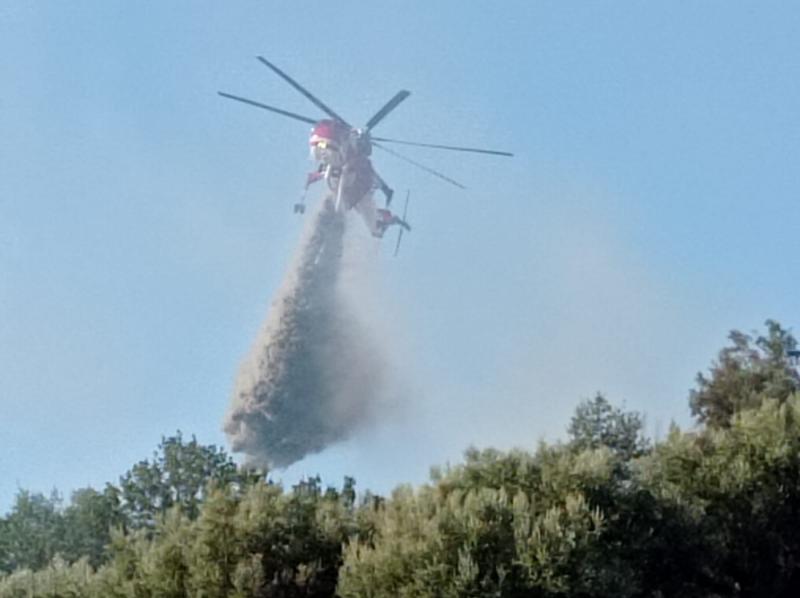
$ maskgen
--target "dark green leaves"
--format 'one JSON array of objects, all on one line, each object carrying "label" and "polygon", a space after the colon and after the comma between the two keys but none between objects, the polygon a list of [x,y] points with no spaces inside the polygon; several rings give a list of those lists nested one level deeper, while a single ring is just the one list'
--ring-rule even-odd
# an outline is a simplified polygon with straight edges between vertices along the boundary
[{"label": "dark green leaves", "polygon": [[758,407],[765,399],[774,399],[783,402],[793,393],[800,390],[800,375],[790,364],[788,352],[796,348],[797,342],[790,333],[773,320],[766,320],[767,335],[755,337],[735,330],[730,333],[729,338],[732,344],[720,351],[717,361],[713,363],[708,376],[698,373],[696,381],[697,387],[690,392],[690,405],[693,413],[700,422],[712,427],[728,427],[733,415],[743,410]]}]

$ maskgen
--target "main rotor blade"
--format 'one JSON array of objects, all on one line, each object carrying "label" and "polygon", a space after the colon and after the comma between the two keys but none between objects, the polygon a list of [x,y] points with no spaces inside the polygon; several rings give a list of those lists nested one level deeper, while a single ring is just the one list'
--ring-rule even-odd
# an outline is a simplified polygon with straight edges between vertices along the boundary
[{"label": "main rotor blade", "polygon": [[312,124],[312,125],[318,122],[313,119],[277,108],[258,102],[223,92],[219,91],[218,94],[221,96],[251,105],[301,121]]},{"label": "main rotor blade", "polygon": [[466,189],[466,187],[445,175],[434,170],[407,157],[381,145],[373,142],[373,147],[376,147],[396,157],[421,169],[461,189]]},{"label": "main rotor blade", "polygon": [[332,118],[341,122],[349,127],[350,125],[341,117],[297,82],[284,72],[261,56],[258,56],[257,59],[282,78],[321,110]]},{"label": "main rotor blade", "polygon": [[473,148],[425,143],[405,141],[379,137],[372,137],[373,140],[406,145],[448,150],[477,153],[512,157],[514,154],[508,152],[502,151]]},{"label": "main rotor blade", "polygon": [[365,127],[366,131],[369,131],[381,121],[404,100],[410,95],[410,92],[406,90],[401,90],[368,121]]}]

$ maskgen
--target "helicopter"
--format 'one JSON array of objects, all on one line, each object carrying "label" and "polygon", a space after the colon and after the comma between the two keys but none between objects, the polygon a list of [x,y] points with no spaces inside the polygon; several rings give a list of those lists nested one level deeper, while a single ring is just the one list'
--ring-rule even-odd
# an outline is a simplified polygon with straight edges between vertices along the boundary
[{"label": "helicopter", "polygon": [[[311,156],[317,164],[316,170],[308,174],[302,199],[294,205],[294,213],[304,213],[306,194],[311,184],[321,180],[326,182],[330,193],[325,201],[337,212],[353,209],[360,213],[373,236],[381,238],[389,226],[398,225],[409,232],[411,228],[405,219],[391,213],[390,206],[394,191],[375,170],[370,159],[372,148],[377,148],[464,190],[464,185],[441,173],[386,147],[385,143],[509,157],[514,154],[504,151],[409,141],[373,136],[371,131],[411,94],[408,90],[400,90],[361,127],[355,127],[286,73],[261,55],[256,59],[276,74],[323,112],[329,118],[315,119],[243,97],[220,91],[220,96],[256,107],[312,125],[309,141]],[[377,208],[373,193],[379,189],[385,197],[385,208]]]}]

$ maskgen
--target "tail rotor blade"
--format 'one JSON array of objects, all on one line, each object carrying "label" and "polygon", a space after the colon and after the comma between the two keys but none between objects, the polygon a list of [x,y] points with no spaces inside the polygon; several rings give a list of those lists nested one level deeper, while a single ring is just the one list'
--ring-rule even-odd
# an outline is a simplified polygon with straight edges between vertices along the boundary
[{"label": "tail rotor blade", "polygon": [[350,126],[346,121],[306,89],[276,66],[261,56],[258,56],[257,59],[283,79],[321,110],[332,118],[348,126]]},{"label": "tail rotor blade", "polygon": [[406,90],[401,90],[368,121],[365,127],[368,132],[373,128],[403,101],[410,95],[410,92]]},{"label": "tail rotor blade", "polygon": [[478,153],[510,157],[515,155],[509,152],[476,148],[424,143],[407,141],[378,137],[372,137],[373,140],[377,141],[414,146],[456,151]]},{"label": "tail rotor blade", "polygon": [[218,93],[220,96],[234,100],[261,108],[293,119],[312,124],[312,125],[318,122],[313,119],[294,113],[287,111],[245,98],[219,91]]},{"label": "tail rotor blade", "polygon": [[439,172],[434,170],[407,157],[377,143],[373,143],[372,145],[390,154],[431,174],[461,189],[466,189],[466,187],[454,180]]}]

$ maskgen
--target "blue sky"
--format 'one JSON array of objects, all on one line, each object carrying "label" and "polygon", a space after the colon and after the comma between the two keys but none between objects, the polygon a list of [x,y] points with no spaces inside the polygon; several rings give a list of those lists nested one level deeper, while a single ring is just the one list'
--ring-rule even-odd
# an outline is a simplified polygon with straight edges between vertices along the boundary
[{"label": "blue sky", "polygon": [[378,129],[384,136],[508,149],[517,157],[506,160],[422,150],[405,152],[469,186],[462,192],[387,156],[376,156],[376,167],[396,189],[412,189],[411,218],[415,227],[396,261],[385,246],[370,298],[392,326],[386,344],[410,391],[396,412],[368,432],[290,468],[284,478],[318,473],[334,484],[346,473],[377,491],[425,479],[430,465],[458,460],[465,446],[532,447],[540,438],[560,438],[576,403],[601,389],[615,402],[646,412],[650,433],[664,432],[671,419],[688,426],[687,394],[696,372],[707,367],[731,328],[756,329],[769,317],[796,325],[800,253],[798,193],[800,10],[789,3],[709,2],[228,2],[8,2],[0,6],[0,426],[5,448],[0,455],[0,509],[7,509],[19,487],[48,492],[112,481],[178,429],[206,443],[226,444],[220,426],[238,364],[253,340],[300,233],[301,223],[291,212],[308,168],[306,126],[221,99],[220,88],[315,117],[316,109],[253,59],[263,53],[354,122],[364,121],[401,87],[413,93]]}]

